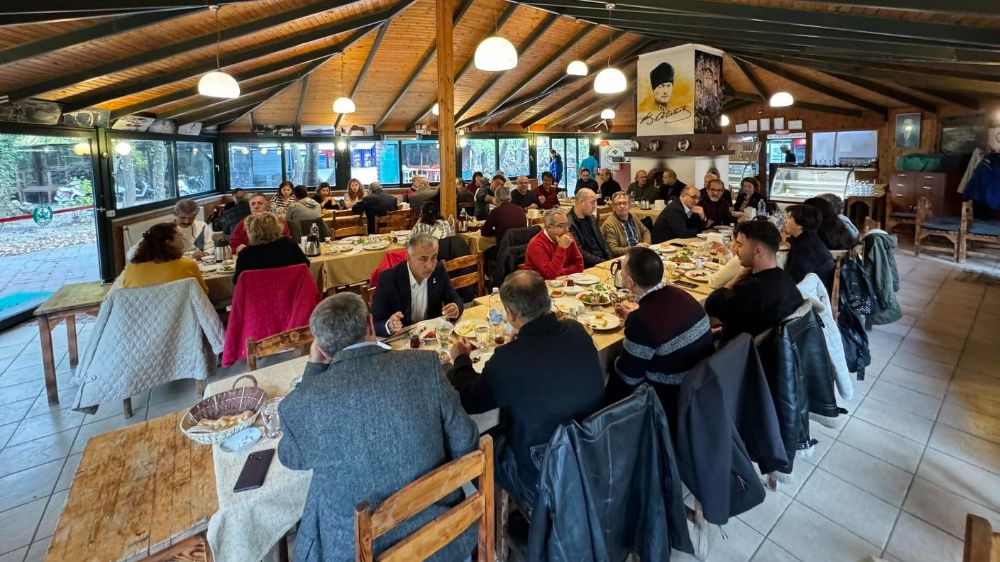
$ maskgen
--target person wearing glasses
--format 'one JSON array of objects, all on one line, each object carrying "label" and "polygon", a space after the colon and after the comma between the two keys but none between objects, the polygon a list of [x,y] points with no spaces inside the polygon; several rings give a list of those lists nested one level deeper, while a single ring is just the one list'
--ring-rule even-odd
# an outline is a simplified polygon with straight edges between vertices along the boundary
[{"label": "person wearing glasses", "polygon": [[561,276],[582,272],[584,268],[584,259],[582,254],[569,230],[569,220],[566,212],[560,208],[555,208],[544,212],[544,228],[530,240],[526,249],[525,268],[539,272],[547,281]]},{"label": "person wearing glasses", "polygon": [[647,227],[630,212],[630,199],[627,193],[620,191],[611,196],[613,215],[604,220],[600,227],[601,233],[615,257],[625,255],[631,247],[647,247],[651,242],[651,235]]},{"label": "person wearing glasses", "polygon": [[706,228],[706,218],[704,209],[699,205],[700,193],[698,189],[692,186],[688,186],[683,189],[679,198],[670,202],[660,214],[654,223],[651,234],[653,243],[659,243],[678,238],[692,238]]},{"label": "person wearing glasses", "polygon": [[724,196],[726,191],[724,182],[720,179],[711,179],[700,193],[699,204],[703,209],[706,217],[706,227],[711,227],[719,225],[727,225],[735,223],[736,221],[731,212],[731,208],[729,202]]}]

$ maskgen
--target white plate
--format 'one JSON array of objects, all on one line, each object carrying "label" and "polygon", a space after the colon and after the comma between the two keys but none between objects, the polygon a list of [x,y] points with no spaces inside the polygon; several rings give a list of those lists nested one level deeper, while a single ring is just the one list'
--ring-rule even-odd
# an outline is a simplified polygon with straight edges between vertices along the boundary
[{"label": "white plate", "polygon": [[564,294],[571,296],[574,296],[579,294],[586,290],[584,287],[573,285],[575,286],[568,286],[563,288]]},{"label": "white plate", "polygon": [[198,264],[202,272],[213,272],[218,270],[221,268],[221,264],[216,263],[214,264]]},{"label": "white plate", "polygon": [[251,426],[233,435],[222,442],[220,446],[221,450],[228,453],[235,453],[246,449],[252,446],[262,437],[262,433],[259,428]]},{"label": "white plate", "polygon": [[656,247],[655,251],[659,253],[664,255],[676,253],[679,249],[677,247],[666,245]]},{"label": "white plate", "polygon": [[483,320],[460,320],[455,326],[453,334],[467,338],[475,338],[477,326],[485,326],[488,324]]},{"label": "white plate", "polygon": [[706,262],[704,265],[705,269],[707,269],[712,271],[716,271],[721,270],[722,266],[723,265],[713,262]]},{"label": "white plate", "polygon": [[[454,329],[454,324],[446,320],[438,318],[438,319],[425,320],[417,324],[415,328],[410,333],[416,333],[424,338],[425,334],[431,331],[437,331],[442,326],[446,326]],[[437,334],[432,339],[437,339]]]},{"label": "white plate", "polygon": [[365,250],[371,251],[382,250],[388,248],[390,242],[371,242],[363,245],[362,248]]},{"label": "white plate", "polygon": [[575,312],[582,312],[586,309],[583,303],[576,299],[562,297],[564,298],[557,298],[553,300],[552,305],[553,310],[565,313],[566,314],[572,314]]},{"label": "white plate", "polygon": [[593,275],[581,273],[577,273],[569,276],[576,284],[581,285],[587,286],[595,284],[601,281],[600,279]]},{"label": "white plate", "polygon": [[613,313],[601,312],[595,312],[593,313],[586,313],[579,316],[579,321],[595,330],[600,331],[612,330],[616,329],[621,325],[621,321],[617,315]]},{"label": "white plate", "polygon": [[233,266],[221,266],[218,271],[221,273],[234,273],[236,268]]},{"label": "white plate", "polygon": [[699,282],[707,282],[711,273],[703,269],[701,270],[694,270],[686,271],[684,274],[685,277],[691,280]]},{"label": "white plate", "polygon": [[[609,306],[611,302],[610,294],[588,291],[577,296],[577,299],[584,304],[589,304],[593,306]],[[589,296],[593,302],[589,303],[584,302],[583,299]]]},{"label": "white plate", "polygon": [[707,234],[709,233],[698,233],[696,236],[701,239],[703,240],[707,240],[709,235]]},{"label": "white plate", "polygon": [[695,269],[695,264],[691,263],[678,263],[676,267],[680,269],[686,271]]},{"label": "white plate", "polygon": [[360,240],[361,236],[350,236],[340,239],[339,241],[344,243],[351,244],[352,244]]},{"label": "white plate", "polygon": [[338,243],[333,245],[333,249],[339,252],[347,252],[351,251],[354,247],[351,243]]},{"label": "white plate", "polygon": [[409,237],[413,231],[409,230],[400,230],[396,231],[392,231],[390,236],[395,237],[400,236]]}]

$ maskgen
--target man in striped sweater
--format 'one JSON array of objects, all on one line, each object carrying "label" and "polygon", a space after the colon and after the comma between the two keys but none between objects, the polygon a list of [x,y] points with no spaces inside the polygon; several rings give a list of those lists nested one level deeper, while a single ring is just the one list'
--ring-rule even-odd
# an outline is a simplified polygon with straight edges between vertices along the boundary
[{"label": "man in striped sweater", "polygon": [[663,284],[663,265],[658,255],[648,248],[635,247],[628,250],[622,268],[624,285],[637,296],[637,303],[620,304],[617,312],[625,316],[624,351],[615,364],[615,374],[609,382],[608,397],[613,400],[625,396],[643,382],[648,382],[655,388],[670,422],[671,432],[675,431],[678,395],[681,382],[688,371],[714,351],[708,316],[700,304],[686,291]]}]

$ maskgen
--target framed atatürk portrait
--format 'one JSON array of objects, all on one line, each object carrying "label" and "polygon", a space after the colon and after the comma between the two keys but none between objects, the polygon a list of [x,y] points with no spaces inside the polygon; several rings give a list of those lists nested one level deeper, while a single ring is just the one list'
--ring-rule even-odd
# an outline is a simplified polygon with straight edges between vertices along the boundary
[{"label": "framed atat\u00fcrk portrait", "polygon": [[907,113],[905,114],[897,114],[895,121],[895,143],[897,149],[914,149],[919,147],[920,143],[921,121],[921,113]]}]

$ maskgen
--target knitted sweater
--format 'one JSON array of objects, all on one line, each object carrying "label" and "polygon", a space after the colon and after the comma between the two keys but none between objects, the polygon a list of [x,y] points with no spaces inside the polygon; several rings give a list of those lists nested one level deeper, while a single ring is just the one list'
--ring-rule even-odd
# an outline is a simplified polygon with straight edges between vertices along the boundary
[{"label": "knitted sweater", "polygon": [[550,239],[543,229],[532,238],[527,247],[525,259],[525,268],[537,271],[546,279],[554,279],[559,276],[582,272],[584,268],[583,256],[575,243],[566,248],[562,248]]}]

